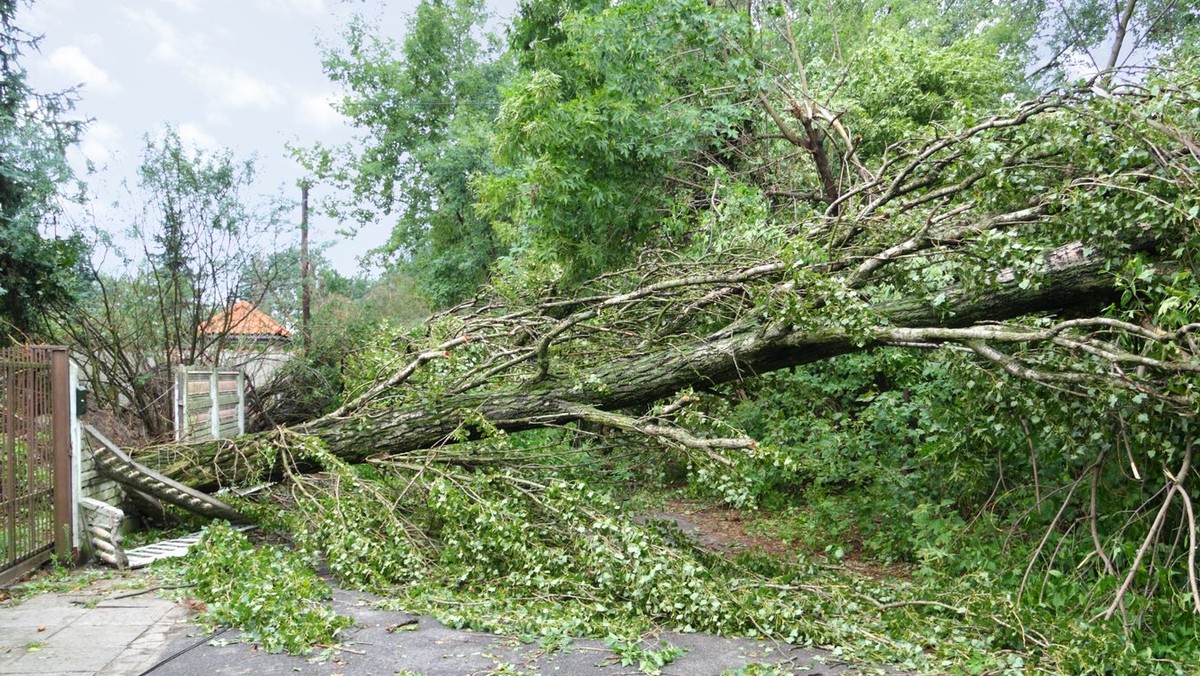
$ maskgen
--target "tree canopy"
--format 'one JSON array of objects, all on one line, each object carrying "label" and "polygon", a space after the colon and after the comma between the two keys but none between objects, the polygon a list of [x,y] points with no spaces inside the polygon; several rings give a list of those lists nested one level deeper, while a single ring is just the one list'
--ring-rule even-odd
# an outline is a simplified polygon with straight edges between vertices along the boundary
[{"label": "tree canopy", "polygon": [[65,226],[62,237],[45,234],[62,210],[59,201],[73,192],[73,174],[66,160],[66,149],[77,141],[83,123],[68,118],[75,101],[74,92],[39,93],[28,85],[25,71],[20,62],[25,52],[37,48],[37,39],[21,30],[14,22],[19,0],[0,1],[0,157],[0,279],[0,338],[22,339],[46,331],[44,308],[69,301],[75,295],[77,267],[82,261],[83,249],[80,240],[67,236]]}]

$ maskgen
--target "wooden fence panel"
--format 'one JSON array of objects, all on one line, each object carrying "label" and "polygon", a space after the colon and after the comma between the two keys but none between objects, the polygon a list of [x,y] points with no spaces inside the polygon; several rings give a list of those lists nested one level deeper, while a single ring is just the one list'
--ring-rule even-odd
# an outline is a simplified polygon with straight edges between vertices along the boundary
[{"label": "wooden fence panel", "polygon": [[245,433],[245,377],[242,372],[193,367],[180,367],[176,373],[175,402],[175,439],[181,441],[203,441],[219,438],[228,438]]}]

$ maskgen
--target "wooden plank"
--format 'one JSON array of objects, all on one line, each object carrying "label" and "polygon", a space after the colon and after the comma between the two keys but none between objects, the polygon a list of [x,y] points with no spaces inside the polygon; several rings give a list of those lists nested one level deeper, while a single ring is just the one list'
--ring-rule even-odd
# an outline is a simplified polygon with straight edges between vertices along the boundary
[{"label": "wooden plank", "polygon": [[103,472],[114,480],[155,496],[160,499],[200,515],[237,521],[243,518],[236,510],[214,497],[195,490],[166,477],[134,461],[91,425],[84,425],[82,429],[102,447],[93,451]]}]

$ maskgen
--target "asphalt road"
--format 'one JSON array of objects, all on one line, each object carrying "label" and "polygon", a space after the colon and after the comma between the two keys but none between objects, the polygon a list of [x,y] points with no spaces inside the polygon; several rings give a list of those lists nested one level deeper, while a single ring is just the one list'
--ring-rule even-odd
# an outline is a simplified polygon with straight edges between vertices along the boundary
[{"label": "asphalt road", "polygon": [[[393,675],[404,672],[434,676],[453,676],[495,674],[640,674],[638,665],[623,665],[601,641],[577,640],[561,651],[546,653],[535,644],[523,644],[514,639],[493,634],[450,629],[430,617],[375,609],[369,595],[337,590],[333,601],[336,611],[354,617],[356,624],[344,634],[344,649],[318,659],[266,653],[251,644],[236,642],[236,633],[228,632],[212,639],[193,628],[179,630],[171,637],[159,663],[145,673],[161,676],[207,676],[241,674]],[[786,672],[810,675],[880,673],[844,665],[825,652],[764,641],[667,632],[650,640],[652,645],[659,640],[686,649],[687,653],[662,669],[661,673],[685,676],[715,676],[753,664],[778,666]]]}]

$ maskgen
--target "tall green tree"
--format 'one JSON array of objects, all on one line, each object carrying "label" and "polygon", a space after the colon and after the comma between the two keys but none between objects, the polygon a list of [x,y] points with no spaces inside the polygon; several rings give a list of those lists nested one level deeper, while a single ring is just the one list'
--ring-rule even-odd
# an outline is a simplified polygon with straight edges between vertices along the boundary
[{"label": "tall green tree", "polygon": [[[1033,37],[1054,29],[1037,4],[865,3],[723,3],[633,0],[603,7],[564,2],[522,3],[529,21],[513,33],[517,73],[506,83],[493,142],[495,165],[471,184],[509,249],[493,294],[431,321],[422,337],[384,332],[349,360],[346,402],[330,415],[298,426],[344,460],[391,467],[404,485],[449,486],[448,475],[517,482],[522,496],[503,505],[555,504],[564,465],[540,436],[524,457],[510,441],[530,428],[585,424],[609,429],[625,448],[673,449],[687,459],[695,485],[738,505],[774,489],[838,523],[811,529],[863,537],[866,551],[912,562],[929,595],[910,608],[921,636],[901,641],[918,668],[1070,670],[1196,672],[1200,581],[1194,564],[1195,418],[1200,390],[1198,235],[1197,72],[1182,43],[1147,53],[1140,70],[1092,71],[1087,82],[1022,97],[1042,46]],[[261,479],[241,452],[210,446],[170,472],[196,485],[212,485],[211,466]],[[703,609],[692,628],[772,631],[757,621],[809,614],[787,600],[787,613],[747,613],[731,627],[726,614]],[[407,542],[445,564],[444,522],[434,518],[428,531],[375,541]],[[463,540],[505,553],[528,550],[522,522],[507,535]],[[530,571],[545,572],[541,556],[513,577],[493,576],[511,598],[525,598]],[[602,600],[603,615],[648,587],[633,580]],[[1133,2],[1103,9],[1131,29],[1142,6]],[[855,595],[874,614],[908,605]],[[464,505],[479,504],[466,482],[445,489]],[[726,416],[732,401],[756,438],[746,438]],[[695,608],[686,589],[667,602],[649,606]],[[754,385],[746,381],[788,366],[792,374]],[[387,584],[405,584],[414,569],[404,565]],[[443,153],[457,138],[449,125],[437,145]],[[549,531],[570,532],[567,520],[551,515]],[[881,630],[893,632],[901,616],[887,612]]]},{"label": "tall green tree", "polygon": [[381,36],[361,17],[350,22],[344,33],[344,46],[325,52],[325,73],[347,91],[338,108],[363,134],[358,143],[338,150],[321,146],[297,150],[297,156],[317,180],[333,185],[351,196],[332,207],[335,215],[365,227],[384,227],[379,221],[392,216],[395,220],[388,243],[377,252],[386,260],[411,262],[417,269],[422,288],[437,305],[445,305],[472,293],[487,276],[488,266],[499,252],[489,224],[477,215],[469,182],[474,174],[490,171],[491,122],[498,107],[497,87],[509,70],[508,61],[499,55],[499,39],[483,31],[488,17],[480,0],[424,0],[417,5],[400,43]]},{"label": "tall green tree", "polygon": [[36,49],[38,39],[22,31],[14,22],[20,0],[0,0],[0,339],[20,339],[45,329],[44,314],[50,306],[68,303],[74,298],[77,267],[85,250],[79,238],[43,235],[44,229],[54,223],[61,210],[59,202],[71,189],[73,175],[64,154],[78,139],[83,123],[66,119],[75,102],[74,92],[39,93],[31,89],[20,61],[26,51]]},{"label": "tall green tree", "polygon": [[598,10],[589,3],[524,2],[511,37],[525,67],[508,84],[497,124],[496,153],[501,170],[480,180],[483,208],[500,226],[506,241],[520,252],[519,266],[576,282],[630,260],[645,243],[658,240],[656,227],[681,192],[690,193],[711,167],[735,159],[727,151],[738,142],[748,122],[758,68],[754,56],[745,49],[753,27],[739,13],[698,0],[621,3]]}]

